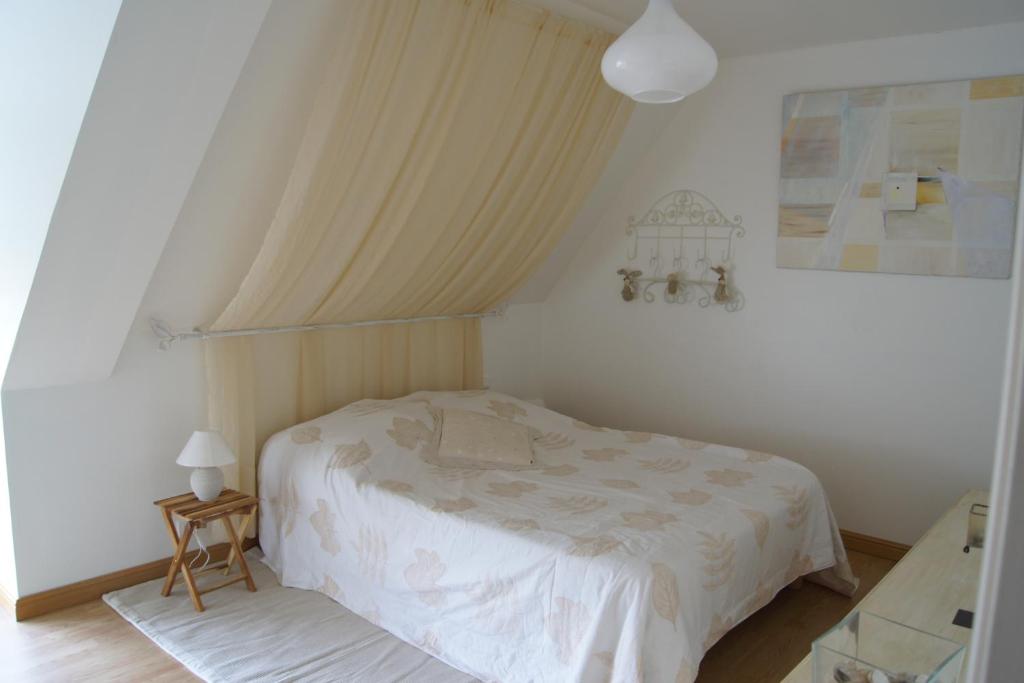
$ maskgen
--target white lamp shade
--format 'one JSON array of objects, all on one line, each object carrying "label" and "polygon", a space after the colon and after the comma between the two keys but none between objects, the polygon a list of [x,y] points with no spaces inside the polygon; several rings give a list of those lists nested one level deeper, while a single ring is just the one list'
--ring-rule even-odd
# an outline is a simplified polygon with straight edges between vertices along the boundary
[{"label": "white lamp shade", "polygon": [[645,103],[665,103],[678,101],[706,86],[714,78],[718,63],[717,56],[713,48],[677,14],[670,0],[650,0],[645,13],[607,49],[602,60],[602,74],[611,87],[637,101]]},{"label": "white lamp shade", "polygon": [[214,431],[195,431],[186,444],[176,461],[180,465],[194,467],[217,467],[229,465],[236,462],[236,457],[220,432]]}]

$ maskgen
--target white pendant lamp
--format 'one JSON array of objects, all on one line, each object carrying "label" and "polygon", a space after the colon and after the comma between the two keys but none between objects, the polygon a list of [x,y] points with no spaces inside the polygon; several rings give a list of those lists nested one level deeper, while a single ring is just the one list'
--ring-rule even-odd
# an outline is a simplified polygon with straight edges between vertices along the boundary
[{"label": "white pendant lamp", "polygon": [[671,0],[649,0],[648,7],[640,19],[623,33],[605,52],[602,62],[602,74],[612,88],[641,103],[665,103],[676,102],[706,86],[713,78],[717,69],[717,57],[713,48],[677,14]]}]

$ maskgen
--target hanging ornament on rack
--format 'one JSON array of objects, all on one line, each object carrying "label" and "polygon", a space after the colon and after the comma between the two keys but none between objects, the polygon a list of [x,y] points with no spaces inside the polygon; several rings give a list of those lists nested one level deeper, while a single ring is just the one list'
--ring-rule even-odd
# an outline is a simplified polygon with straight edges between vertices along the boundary
[{"label": "hanging ornament on rack", "polygon": [[710,269],[718,275],[718,280],[716,288],[713,295],[714,301],[718,303],[727,303],[732,298],[729,289],[726,277],[727,271],[724,266],[717,266]]},{"label": "hanging ornament on rack", "polygon": [[[622,299],[631,302],[639,297],[649,304],[658,298],[652,289],[664,284],[663,301],[670,303],[683,304],[695,300],[701,308],[716,304],[731,312],[740,310],[745,304],[745,297],[733,282],[732,273],[734,266],[734,240],[744,237],[745,231],[740,215],[728,219],[706,195],[690,190],[681,190],[664,195],[639,219],[630,218],[626,232],[632,239],[626,255],[629,261],[634,261],[639,254],[641,242],[653,243],[648,260],[652,275],[643,278],[643,271],[627,267],[617,270],[623,278]],[[662,248],[671,248],[672,273],[661,276]],[[686,271],[691,262],[694,270],[691,274]]]},{"label": "hanging ornament on rack", "polygon": [[621,294],[624,301],[631,301],[636,297],[637,291],[637,279],[643,272],[639,270],[619,269],[617,273],[623,277],[623,286]]}]

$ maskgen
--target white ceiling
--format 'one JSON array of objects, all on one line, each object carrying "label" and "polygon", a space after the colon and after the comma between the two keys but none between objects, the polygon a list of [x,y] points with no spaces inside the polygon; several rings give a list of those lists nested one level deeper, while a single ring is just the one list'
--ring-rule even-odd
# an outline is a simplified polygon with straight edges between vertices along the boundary
[{"label": "white ceiling", "polygon": [[[734,56],[791,49],[810,46],[920,33],[927,33],[1024,20],[1024,0],[674,0],[681,15],[714,46],[720,56]],[[526,0],[562,14],[598,25],[615,32],[621,32],[642,13],[647,0]]]}]

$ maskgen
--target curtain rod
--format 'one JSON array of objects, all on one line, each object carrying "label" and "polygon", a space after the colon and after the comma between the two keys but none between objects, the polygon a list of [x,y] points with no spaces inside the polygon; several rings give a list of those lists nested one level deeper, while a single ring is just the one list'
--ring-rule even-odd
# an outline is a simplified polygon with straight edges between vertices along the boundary
[{"label": "curtain rod", "polygon": [[158,319],[150,319],[150,327],[159,340],[160,350],[167,350],[175,341],[201,340],[226,337],[233,337],[308,331],[355,328],[379,325],[390,325],[432,321],[485,318],[503,316],[507,307],[507,303],[503,303],[493,310],[481,313],[413,317],[409,318],[360,321],[341,323],[312,324],[258,328],[247,328],[231,330],[207,331],[196,328],[189,332],[173,332],[166,323]]}]

